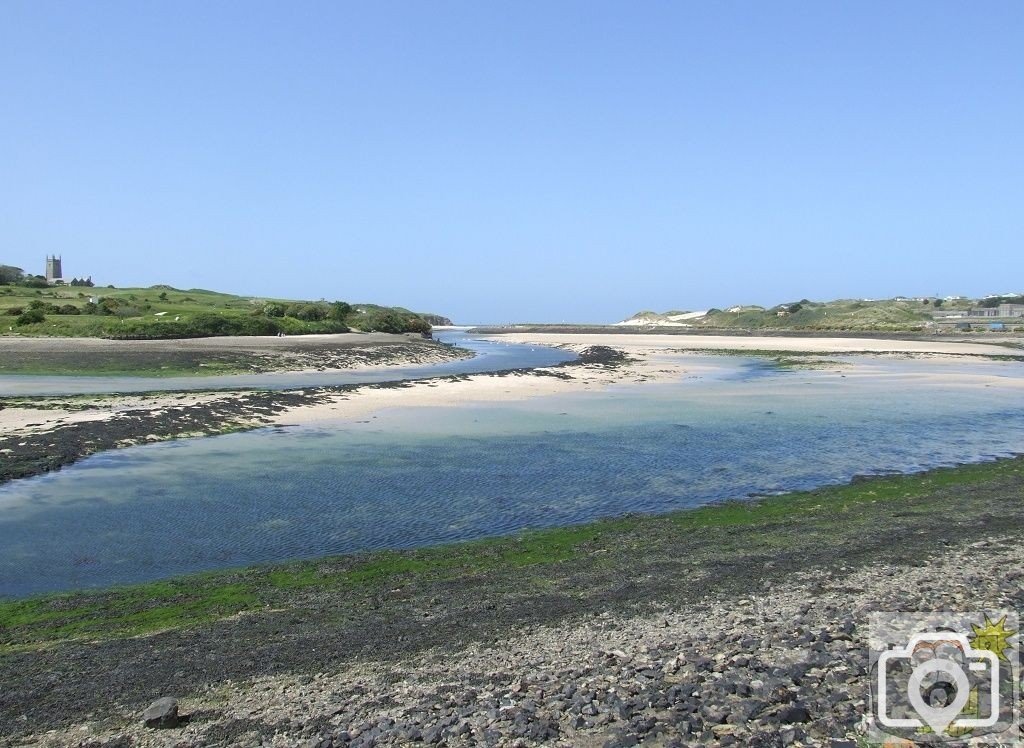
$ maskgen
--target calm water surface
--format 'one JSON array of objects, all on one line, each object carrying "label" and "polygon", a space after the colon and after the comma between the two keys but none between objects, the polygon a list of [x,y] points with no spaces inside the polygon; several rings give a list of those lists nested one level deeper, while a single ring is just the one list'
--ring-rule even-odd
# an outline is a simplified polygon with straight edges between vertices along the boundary
[{"label": "calm water surface", "polygon": [[51,475],[14,482],[0,489],[0,595],[11,596],[154,579],[185,572],[372,549],[408,547],[509,533],[528,527],[549,527],[631,512],[662,512],[719,500],[845,481],[857,473],[916,470],[945,464],[994,458],[1024,451],[1024,402],[1020,364],[970,364],[970,371],[988,371],[1002,379],[968,384],[927,377],[927,365],[913,361],[886,363],[875,377],[842,377],[830,372],[777,372],[749,360],[720,358],[720,373],[663,385],[620,386],[603,392],[541,398],[510,404],[388,410],[359,422],[270,430],[145,446],[99,455]]},{"label": "calm water surface", "polygon": [[442,363],[319,372],[274,372],[261,374],[188,377],[76,376],[0,375],[0,396],[22,396],[232,389],[289,389],[299,387],[342,385],[398,381],[441,376],[490,372],[529,367],[545,367],[576,359],[576,354],[547,346],[532,346],[505,342],[499,339],[480,339],[458,330],[448,330],[435,333],[435,339],[474,352],[474,357]]}]

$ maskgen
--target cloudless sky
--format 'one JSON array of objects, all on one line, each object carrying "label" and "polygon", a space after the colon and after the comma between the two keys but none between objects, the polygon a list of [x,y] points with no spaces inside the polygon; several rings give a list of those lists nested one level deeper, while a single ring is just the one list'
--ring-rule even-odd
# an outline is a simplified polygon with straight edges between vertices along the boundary
[{"label": "cloudless sky", "polygon": [[256,295],[377,302],[442,313],[462,322],[617,321],[640,309],[690,309],[817,298],[1024,291],[1024,3],[923,1],[773,2],[526,2],[62,2],[3,0],[0,4],[0,262],[42,273],[46,253],[63,254],[65,276],[90,275],[100,284],[199,287]]}]

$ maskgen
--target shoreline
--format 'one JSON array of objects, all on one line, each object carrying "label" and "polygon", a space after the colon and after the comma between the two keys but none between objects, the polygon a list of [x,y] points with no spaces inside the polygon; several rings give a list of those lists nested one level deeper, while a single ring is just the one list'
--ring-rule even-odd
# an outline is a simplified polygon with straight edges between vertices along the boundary
[{"label": "shoreline", "polygon": [[576,333],[508,330],[503,332],[478,332],[482,335],[518,343],[544,345],[614,345],[617,341],[621,348],[639,347],[667,351],[776,351],[781,353],[873,355],[886,354],[909,354],[966,355],[1014,358],[1021,355],[1023,350],[974,340],[952,340],[937,338],[913,339],[886,337],[861,337],[855,334],[843,336],[824,333],[792,336],[783,334],[767,335],[756,333],[732,336],[719,332],[695,335],[691,341],[684,340],[686,336],[644,331],[632,333],[619,333],[612,331],[597,333],[580,332]]},{"label": "shoreline", "polygon": [[732,339],[715,341],[723,347],[694,349],[679,347],[677,338],[662,336],[542,336],[523,334],[502,337],[519,343],[552,346],[574,351],[579,358],[556,366],[512,369],[485,373],[448,375],[386,382],[264,390],[155,391],[129,394],[0,397],[0,483],[50,472],[102,451],[179,438],[193,438],[266,427],[349,421],[391,407],[444,407],[472,403],[507,402],[572,392],[596,391],[615,385],[664,383],[706,376],[719,369],[716,357],[730,355],[758,358],[784,369],[827,369],[843,376],[871,376],[862,369],[865,361],[890,357],[915,357],[937,362],[982,360],[1015,363],[1018,357],[992,354],[991,347],[969,344],[915,345],[903,350],[862,350],[857,342],[817,338],[800,347],[787,340],[765,349],[763,339],[750,338],[748,349],[725,347]]},{"label": "shoreline", "polygon": [[[161,391],[127,394],[0,397],[0,454],[5,457],[0,469],[0,485],[13,480],[43,475],[104,451],[181,438],[195,438],[263,428],[338,419],[337,408],[353,399],[359,405],[349,410],[348,418],[387,406],[381,403],[412,390],[425,393],[429,387],[449,387],[437,404],[446,404],[453,388],[466,383],[483,383],[506,390],[505,380],[556,383],[563,387],[575,378],[566,371],[577,369],[593,373],[604,381],[615,381],[617,369],[629,363],[623,355],[610,349],[596,349],[572,361],[550,367],[510,369],[481,374],[447,375],[409,380],[299,388],[290,390]],[[547,392],[527,385],[530,397]]]},{"label": "shoreline", "polygon": [[[1007,580],[1024,576],[1020,545],[1006,540],[1024,528],[1024,458],[1018,457],[902,475],[862,477],[850,483],[745,502],[732,501],[661,515],[632,516],[508,537],[407,551],[363,554],[196,575],[104,591],[67,594],[0,603],[0,620],[6,623],[0,674],[12,687],[0,700],[4,737],[37,738],[44,745],[69,745],[79,739],[129,736],[140,745],[159,746],[216,735],[240,741],[251,729],[293,745],[311,736],[343,739],[342,733],[365,732],[385,716],[392,721],[380,733],[382,744],[402,744],[411,728],[456,740],[447,730],[470,720],[470,730],[494,728],[504,735],[514,726],[488,714],[479,691],[503,687],[515,704],[534,696],[535,675],[564,669],[566,658],[583,661],[585,671],[564,676],[579,687],[589,673],[618,673],[631,660],[669,674],[668,660],[680,656],[679,668],[721,654],[724,642],[703,640],[717,623],[734,629],[754,611],[747,632],[772,628],[776,656],[806,661],[814,641],[798,638],[810,622],[839,642],[842,630],[860,642],[863,611],[884,608],[892,577],[915,578],[919,597],[931,591],[934,606],[973,609],[1007,600],[986,597],[1021,589]],[[557,708],[553,724],[531,712],[525,722],[551,727],[553,745],[599,745],[624,733],[642,736],[657,723],[671,736],[684,727],[690,713],[650,713],[655,722],[640,727],[609,704],[592,714],[568,703]],[[841,725],[830,723],[814,693],[797,682],[798,694],[811,714],[799,728],[835,738],[856,734],[858,687],[841,700]],[[465,713],[449,725],[417,717],[436,687],[453,679],[457,689],[475,689]],[[194,719],[174,730],[147,731],[135,717],[148,700],[171,693]],[[695,725],[702,742],[781,729],[769,713],[724,727],[707,713]],[[90,677],[113,655],[119,661],[117,682],[96,682]],[[700,704],[736,708],[728,692],[711,689]],[[57,667],[61,682],[43,691],[30,685]],[[397,701],[380,701],[396,676],[401,685]],[[979,575],[987,584],[962,585],[963,574]],[[936,523],[930,519],[953,511],[956,523]],[[746,665],[723,661],[743,679]],[[342,709],[328,693],[348,693]],[[838,658],[820,668],[846,665]],[[264,701],[266,685],[276,696]]]},{"label": "shoreline", "polygon": [[1019,348],[1024,347],[1024,337],[1020,330],[986,331],[979,337],[978,331],[967,333],[960,331],[942,333],[919,330],[885,330],[832,328],[810,329],[784,328],[710,328],[698,326],[670,325],[578,324],[533,324],[525,323],[500,326],[484,325],[467,328],[470,333],[486,335],[527,334],[560,334],[573,336],[583,334],[638,335],[666,335],[678,337],[724,337],[739,338],[750,337],[821,338],[825,337],[838,339],[861,338],[866,339],[947,342],[983,342],[999,345],[1007,345]]}]

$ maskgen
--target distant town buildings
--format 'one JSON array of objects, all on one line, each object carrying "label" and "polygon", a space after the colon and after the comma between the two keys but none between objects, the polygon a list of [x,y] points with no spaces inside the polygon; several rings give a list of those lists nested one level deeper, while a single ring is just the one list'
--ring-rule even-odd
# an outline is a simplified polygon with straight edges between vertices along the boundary
[{"label": "distant town buildings", "polygon": [[970,315],[977,317],[988,317],[1015,318],[1024,317],[1024,304],[1016,304],[1004,303],[997,307],[973,309],[970,310]]},{"label": "distant town buildings", "polygon": [[1003,303],[995,307],[974,308],[967,310],[936,310],[932,315],[938,319],[975,319],[998,318],[1007,319],[1024,318],[1024,304]]}]

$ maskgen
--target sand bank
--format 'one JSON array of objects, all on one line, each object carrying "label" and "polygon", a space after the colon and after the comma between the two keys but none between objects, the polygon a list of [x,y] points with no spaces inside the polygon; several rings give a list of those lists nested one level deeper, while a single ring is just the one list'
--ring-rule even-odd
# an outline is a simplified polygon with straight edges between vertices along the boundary
[{"label": "sand bank", "polygon": [[[645,335],[512,334],[501,338],[520,343],[552,345],[586,354],[580,363],[528,370],[443,377],[408,382],[312,388],[270,392],[154,393],[139,395],[0,399],[0,451],[14,467],[0,475],[0,481],[54,469],[101,450],[141,443],[271,425],[282,426],[359,420],[384,409],[415,407],[449,407],[467,404],[517,401],[537,397],[601,390],[609,387],[708,379],[734,366],[716,351],[780,352],[778,357],[799,368],[810,368],[819,383],[830,377],[874,378],[883,389],[896,380],[978,387],[1024,387],[1012,349],[976,343],[829,338],[711,337],[682,341],[679,336]],[[920,366],[897,367],[891,357],[923,359]],[[40,451],[48,458],[40,465]],[[787,359],[785,352],[801,354]]]},{"label": "sand bank", "polygon": [[860,338],[752,336],[693,336],[646,334],[581,334],[509,333],[494,337],[508,342],[558,346],[609,346],[628,351],[667,351],[744,350],[812,352],[827,354],[850,353],[901,353],[990,356],[1020,356],[1024,351],[994,344],[937,340],[907,340]]}]

